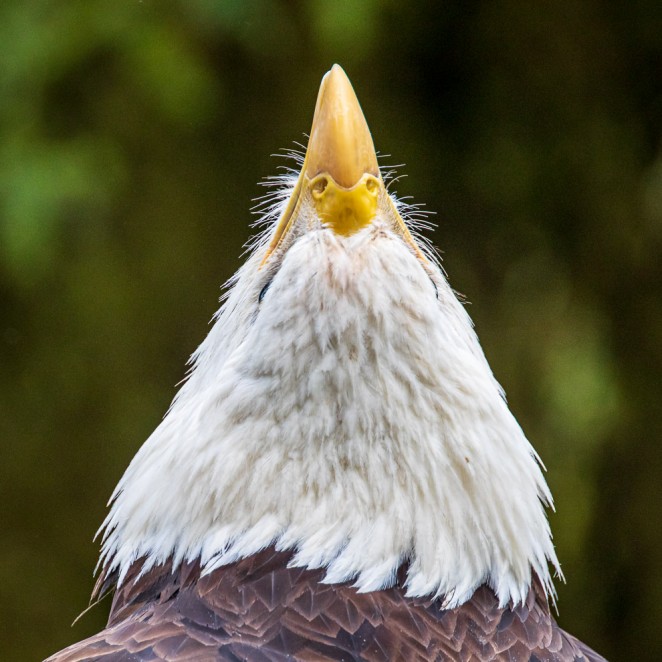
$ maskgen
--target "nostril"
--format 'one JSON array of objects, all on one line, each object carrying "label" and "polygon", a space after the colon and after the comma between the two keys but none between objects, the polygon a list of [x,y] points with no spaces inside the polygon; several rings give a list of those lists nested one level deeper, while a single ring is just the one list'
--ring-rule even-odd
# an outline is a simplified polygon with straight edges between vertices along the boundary
[{"label": "nostril", "polygon": [[326,177],[322,177],[314,183],[312,190],[314,195],[319,196],[324,193],[328,185],[328,181]]}]

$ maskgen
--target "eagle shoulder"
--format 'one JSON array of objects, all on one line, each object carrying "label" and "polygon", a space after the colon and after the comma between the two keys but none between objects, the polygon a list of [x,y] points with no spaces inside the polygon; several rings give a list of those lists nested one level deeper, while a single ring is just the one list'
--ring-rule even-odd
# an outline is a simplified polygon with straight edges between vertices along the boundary
[{"label": "eagle shoulder", "polygon": [[[361,594],[349,584],[335,585],[321,583],[325,572],[288,567],[292,554],[271,549],[203,575],[198,562],[166,563],[141,574],[142,564],[139,560],[115,593],[107,629],[51,657],[47,662],[118,662],[179,661],[309,662],[332,661],[359,662],[478,660],[600,661],[604,659],[561,629],[553,619],[542,587],[534,583],[523,605],[500,607],[493,591],[486,586],[480,587],[469,601],[454,609],[442,609],[443,599],[407,598],[401,581],[393,588]],[[113,583],[113,577],[106,577],[106,586]],[[401,579],[407,575],[402,567]]]}]

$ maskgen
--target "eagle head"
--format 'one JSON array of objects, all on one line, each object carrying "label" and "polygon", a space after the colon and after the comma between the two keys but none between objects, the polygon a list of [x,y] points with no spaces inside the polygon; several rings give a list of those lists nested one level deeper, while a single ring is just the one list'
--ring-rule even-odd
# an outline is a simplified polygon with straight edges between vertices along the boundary
[{"label": "eagle head", "polygon": [[144,570],[167,561],[195,560],[206,573],[272,546],[292,552],[291,566],[326,569],[325,582],[353,582],[360,592],[391,587],[405,566],[407,595],[442,597],[447,608],[467,601],[479,585],[489,584],[502,604],[523,602],[535,573],[546,590],[553,594],[549,565],[559,570],[543,505],[552,503],[536,454],[509,409],[487,363],[465,309],[457,299],[433,253],[410,230],[402,207],[385,186],[368,126],[347,76],[337,64],[322,80],[306,153],[299,173],[286,182],[249,257],[233,279],[211,331],[193,357],[193,369],[162,422],[138,452],[116,489],[104,528],[102,561],[104,572],[117,572],[120,583],[133,562],[144,559]]}]

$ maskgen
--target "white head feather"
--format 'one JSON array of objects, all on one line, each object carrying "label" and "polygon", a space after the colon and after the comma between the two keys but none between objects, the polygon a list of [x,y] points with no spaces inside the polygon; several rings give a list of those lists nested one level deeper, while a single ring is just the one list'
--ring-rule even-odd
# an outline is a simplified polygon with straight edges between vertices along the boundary
[{"label": "white head feather", "polygon": [[111,510],[105,522],[102,561],[107,571],[118,570],[120,583],[134,561],[145,558],[145,569],[168,560],[199,559],[205,573],[270,546],[293,551],[292,565],[326,569],[326,582],[354,581],[360,592],[392,586],[399,565],[408,562],[407,589],[410,596],[443,596],[447,607],[461,605],[482,583],[491,586],[502,604],[524,601],[535,572],[550,595],[554,593],[548,563],[560,573],[543,504],[553,504],[536,454],[510,412],[482,352],[468,316],[436,264],[424,263],[392,225],[393,203],[381,205],[371,225],[347,237],[336,233],[315,217],[313,206],[304,199],[301,208],[308,231],[298,233],[274,263],[261,267],[275,224],[259,242],[239,272],[211,331],[194,356],[194,369],[165,417],[134,458],[113,494]]}]

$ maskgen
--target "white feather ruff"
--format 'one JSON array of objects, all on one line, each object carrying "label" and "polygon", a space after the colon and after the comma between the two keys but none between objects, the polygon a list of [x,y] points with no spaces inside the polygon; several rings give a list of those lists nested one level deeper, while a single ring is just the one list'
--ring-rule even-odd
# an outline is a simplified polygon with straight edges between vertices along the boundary
[{"label": "white feather ruff", "polygon": [[[386,221],[378,217],[370,227],[346,238],[320,226],[300,236],[285,253],[276,269],[259,268],[272,229],[257,242],[252,255],[240,271],[209,335],[194,356],[194,369],[161,424],[138,452],[115,490],[106,522],[101,563],[123,578],[133,561],[146,556],[145,570],[174,556],[175,560],[200,558],[205,573],[271,545],[295,552],[293,565],[326,569],[326,582],[354,581],[360,592],[392,586],[398,566],[408,560],[407,594],[444,596],[447,608],[461,605],[483,582],[492,586],[502,605],[524,601],[535,571],[549,594],[554,595],[548,564],[560,571],[543,505],[553,503],[537,457],[508,408],[483,354],[469,318],[437,266],[428,271]],[[260,303],[258,295],[272,279]]]}]

